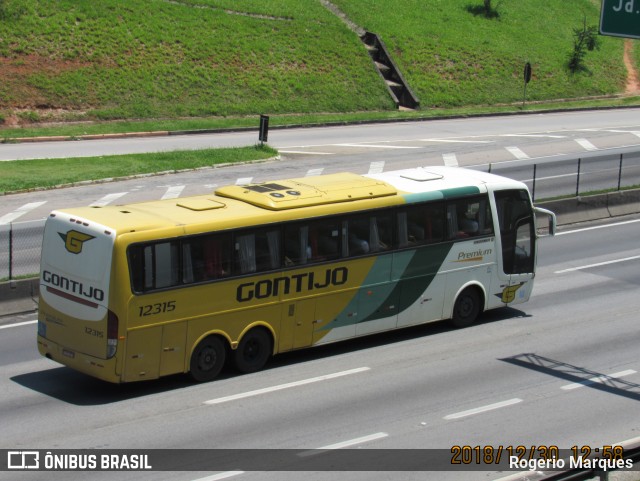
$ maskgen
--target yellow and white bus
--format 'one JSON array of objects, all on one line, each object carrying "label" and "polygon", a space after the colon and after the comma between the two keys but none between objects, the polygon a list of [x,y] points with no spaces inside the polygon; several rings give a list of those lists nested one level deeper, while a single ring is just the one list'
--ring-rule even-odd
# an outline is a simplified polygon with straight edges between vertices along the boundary
[{"label": "yellow and white bus", "polygon": [[554,213],[534,207],[525,184],[502,177],[458,168],[426,167],[364,176],[344,173],[220,188],[210,195],[116,206],[74,208],[52,212],[46,222],[41,263],[38,344],[40,354],[89,375],[115,383],[153,379],[166,375],[189,372],[197,382],[214,379],[228,360],[241,372],[259,371],[273,354],[449,318],[456,327],[470,326],[481,311],[527,301],[531,293],[536,263],[536,216],[547,216],[551,235],[555,229]]}]

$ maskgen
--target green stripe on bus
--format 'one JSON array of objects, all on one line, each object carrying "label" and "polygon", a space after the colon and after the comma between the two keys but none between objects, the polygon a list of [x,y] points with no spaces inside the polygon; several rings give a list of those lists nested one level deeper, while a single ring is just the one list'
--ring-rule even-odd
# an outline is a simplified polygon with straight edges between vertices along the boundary
[{"label": "green stripe on bus", "polygon": [[406,194],[404,197],[407,203],[415,203],[439,200],[470,195],[474,195],[480,193],[480,188],[473,186],[469,186],[467,187],[461,187],[428,192]]},{"label": "green stripe on bus", "polygon": [[[407,251],[400,252],[389,255],[382,255],[377,258],[358,293],[344,308],[343,312],[357,312],[358,316],[346,316],[340,315],[331,323],[318,330],[330,330],[334,328],[372,321],[396,315],[411,307],[428,288],[434,279],[452,247],[453,243],[449,242]],[[393,265],[392,281],[388,280],[392,261]],[[387,278],[386,282],[379,281]],[[395,306],[391,310],[388,306]]]}]

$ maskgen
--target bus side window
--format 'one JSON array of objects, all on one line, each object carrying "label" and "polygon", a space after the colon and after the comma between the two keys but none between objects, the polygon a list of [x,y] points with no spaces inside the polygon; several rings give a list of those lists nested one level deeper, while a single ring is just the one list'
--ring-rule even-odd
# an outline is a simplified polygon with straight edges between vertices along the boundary
[{"label": "bus side window", "polygon": [[390,213],[386,212],[379,212],[363,215],[357,215],[346,220],[346,240],[344,241],[348,248],[344,254],[346,256],[355,256],[389,250],[392,245],[392,219]]},{"label": "bus side window", "polygon": [[215,234],[192,238],[184,242],[183,251],[183,282],[200,282],[217,279],[229,276],[231,272],[230,265],[230,236],[227,234]]},{"label": "bus side window", "polygon": [[493,233],[493,226],[490,208],[486,198],[475,198],[466,200],[459,200],[447,206],[447,214],[449,237],[453,239],[458,238],[464,238],[482,235],[488,235]]},{"label": "bus side window", "polygon": [[312,222],[309,226],[309,245],[311,248],[311,253],[313,261],[321,261],[339,258],[341,251],[341,237],[340,233],[342,232],[341,224],[338,220],[332,219],[323,219]]},{"label": "bus side window", "polygon": [[237,235],[235,239],[235,263],[236,269],[234,272],[241,274],[256,272],[260,272],[280,268],[280,231],[276,229],[272,230],[262,230],[251,233]]},{"label": "bus side window", "polygon": [[311,249],[309,245],[309,225],[297,224],[285,225],[284,246],[285,257],[284,262],[286,266],[301,265],[306,264],[311,256]]},{"label": "bus side window", "polygon": [[[416,245],[429,244],[442,241],[444,237],[444,204],[438,203],[433,204],[428,204],[416,205],[408,207],[405,215],[406,219],[406,239],[407,245]],[[399,234],[404,235],[400,230]]]},{"label": "bus side window", "polygon": [[131,279],[134,292],[143,292],[178,285],[180,281],[179,270],[180,259],[179,258],[179,245],[177,241],[141,245],[135,245],[130,248],[128,253],[130,269],[132,270]]}]

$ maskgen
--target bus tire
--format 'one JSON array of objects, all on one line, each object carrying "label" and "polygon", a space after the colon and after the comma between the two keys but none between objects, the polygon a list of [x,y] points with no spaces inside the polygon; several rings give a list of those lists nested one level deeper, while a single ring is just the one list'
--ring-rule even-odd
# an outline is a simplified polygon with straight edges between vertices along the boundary
[{"label": "bus tire", "polygon": [[196,347],[191,356],[190,363],[190,374],[193,379],[198,382],[207,382],[212,380],[217,377],[225,363],[226,355],[226,349],[223,341],[218,336],[209,336],[202,340]]},{"label": "bus tire", "polygon": [[237,348],[233,353],[233,358],[236,369],[242,373],[249,373],[258,371],[262,369],[271,355],[272,351],[272,340],[270,334],[263,328],[254,328],[244,335]]},{"label": "bus tire", "polygon": [[459,294],[455,302],[451,320],[452,325],[457,328],[462,328],[470,326],[474,323],[481,311],[481,295],[476,287],[467,287]]}]

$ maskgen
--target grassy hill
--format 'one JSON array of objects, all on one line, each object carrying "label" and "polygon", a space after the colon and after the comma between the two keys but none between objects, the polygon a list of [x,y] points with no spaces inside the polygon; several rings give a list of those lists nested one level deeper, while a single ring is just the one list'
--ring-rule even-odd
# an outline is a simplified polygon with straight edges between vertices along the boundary
[{"label": "grassy hill", "polygon": [[[355,33],[317,0],[0,0],[0,119],[6,127],[16,116],[19,121],[194,117],[327,112],[393,111],[394,107],[377,72]],[[424,108],[521,102],[522,98],[522,68],[527,61],[533,65],[533,78],[526,92],[529,100],[582,97],[623,92],[625,81],[622,39],[601,37],[599,50],[587,53],[584,70],[573,74],[565,67],[573,45],[573,28],[599,23],[599,0],[502,0],[495,3],[499,16],[490,20],[469,11],[482,0],[332,0],[352,21],[382,37]]]}]

